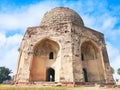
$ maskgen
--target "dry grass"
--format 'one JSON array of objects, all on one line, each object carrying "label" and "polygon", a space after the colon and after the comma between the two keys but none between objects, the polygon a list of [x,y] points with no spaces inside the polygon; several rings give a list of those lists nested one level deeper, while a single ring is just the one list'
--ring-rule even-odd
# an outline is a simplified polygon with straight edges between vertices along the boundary
[{"label": "dry grass", "polygon": [[92,87],[54,87],[56,86],[52,87],[48,87],[44,86],[46,87],[40,86],[20,86],[6,85],[0,85],[0,90],[120,90],[120,88],[109,88],[105,89],[107,88]]},{"label": "dry grass", "polygon": [[6,85],[0,85],[0,90],[66,90],[68,88],[64,87],[48,87],[44,86],[46,87],[40,86],[20,86]]}]

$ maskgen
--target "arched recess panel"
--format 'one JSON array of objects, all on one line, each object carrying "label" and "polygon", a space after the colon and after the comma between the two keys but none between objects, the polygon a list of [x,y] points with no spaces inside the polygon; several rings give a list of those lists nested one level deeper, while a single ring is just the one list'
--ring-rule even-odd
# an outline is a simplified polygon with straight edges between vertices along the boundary
[{"label": "arched recess panel", "polygon": [[47,77],[46,73],[47,71],[46,69],[47,67],[51,67],[54,63],[56,60],[59,49],[59,47],[58,43],[52,40],[48,39],[43,39],[43,40],[36,44],[34,48],[33,60],[32,61],[30,71],[30,81],[45,81],[47,80],[46,75]]},{"label": "arched recess panel", "polygon": [[104,79],[104,73],[103,68],[102,61],[100,53],[100,51],[96,45],[90,41],[85,41],[87,42],[83,42],[81,46],[81,59],[83,67],[84,68],[86,68],[87,73],[87,77],[88,81],[93,82],[97,82],[105,80]]}]

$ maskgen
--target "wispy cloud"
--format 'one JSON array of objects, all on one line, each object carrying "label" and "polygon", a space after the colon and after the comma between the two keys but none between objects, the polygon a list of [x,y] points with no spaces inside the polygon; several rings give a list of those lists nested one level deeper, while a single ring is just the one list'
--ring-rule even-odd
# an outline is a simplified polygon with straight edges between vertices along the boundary
[{"label": "wispy cloud", "polygon": [[107,43],[107,49],[109,57],[109,58],[111,61],[111,66],[114,68],[115,72],[114,76],[115,78],[119,78],[119,76],[117,74],[117,69],[120,68],[120,51],[110,43],[108,41]]},{"label": "wispy cloud", "polygon": [[27,27],[31,26],[35,26],[40,24],[41,18],[43,17],[44,13],[48,11],[49,10],[54,7],[54,5],[50,5],[50,2],[46,3],[42,2],[44,3],[39,3],[34,5],[30,5],[19,8],[15,8],[13,12],[9,12],[8,10],[8,14],[6,11],[6,13],[2,12],[0,14],[0,21],[1,19],[0,26],[0,30],[3,31],[1,30],[5,31],[5,30],[7,31],[12,30],[10,31],[19,30],[17,29],[23,30],[25,31]]},{"label": "wispy cloud", "polygon": [[19,46],[23,36],[18,34],[12,35],[14,36],[6,37],[4,33],[0,33],[0,66],[4,66],[8,67],[13,70],[14,73],[15,71],[15,67],[17,63],[15,62],[17,62],[18,50]]}]

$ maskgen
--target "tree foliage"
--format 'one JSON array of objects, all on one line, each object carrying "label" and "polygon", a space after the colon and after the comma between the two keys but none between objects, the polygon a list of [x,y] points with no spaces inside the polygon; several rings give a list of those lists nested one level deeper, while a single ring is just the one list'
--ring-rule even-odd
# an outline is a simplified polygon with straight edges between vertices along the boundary
[{"label": "tree foliage", "polygon": [[117,72],[120,76],[120,68],[118,68]]},{"label": "tree foliage", "polygon": [[4,67],[0,67],[0,83],[1,83],[6,80],[10,80],[11,78],[12,77],[8,74],[12,73],[10,69],[9,71],[9,68]]},{"label": "tree foliage", "polygon": [[114,68],[112,66],[111,69],[112,74],[114,74]]}]

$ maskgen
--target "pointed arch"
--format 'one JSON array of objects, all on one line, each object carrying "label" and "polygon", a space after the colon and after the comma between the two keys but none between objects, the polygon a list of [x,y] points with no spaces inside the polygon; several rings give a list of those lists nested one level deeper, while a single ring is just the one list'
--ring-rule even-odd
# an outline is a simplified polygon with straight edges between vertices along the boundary
[{"label": "pointed arch", "polygon": [[[50,39],[45,38],[45,39],[42,40],[35,45],[33,49],[34,51],[33,57],[30,70],[30,81],[46,81],[47,72],[46,67],[50,67],[56,62],[57,56],[58,53],[60,48],[58,43]],[[51,60],[52,58],[52,61],[50,61]],[[51,54],[51,58],[50,56]],[[49,64],[49,60],[50,62]]]},{"label": "pointed arch", "polygon": [[[85,75],[83,75],[85,79],[86,82],[87,80],[91,82],[97,82],[102,81],[103,78],[104,80],[104,74],[103,70],[104,72],[103,67],[102,60],[100,56],[101,55],[100,51],[99,46],[98,47],[96,43],[89,40],[90,41],[84,41],[81,45],[81,59],[83,68],[86,68],[82,71],[85,72],[83,74]],[[87,79],[86,77],[87,74]]]},{"label": "pointed arch", "polygon": [[81,48],[81,58],[82,62],[84,60],[94,60],[98,58],[98,55],[99,51],[97,47],[90,41],[86,41],[82,43]]}]

